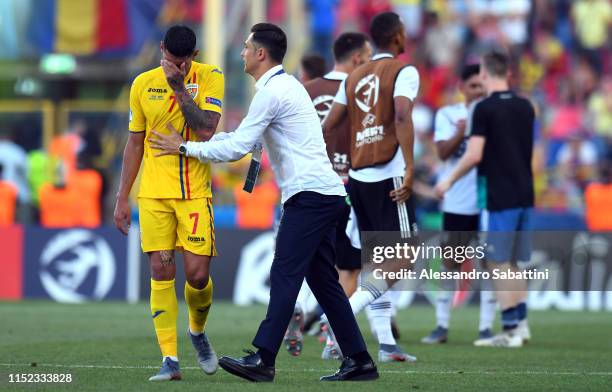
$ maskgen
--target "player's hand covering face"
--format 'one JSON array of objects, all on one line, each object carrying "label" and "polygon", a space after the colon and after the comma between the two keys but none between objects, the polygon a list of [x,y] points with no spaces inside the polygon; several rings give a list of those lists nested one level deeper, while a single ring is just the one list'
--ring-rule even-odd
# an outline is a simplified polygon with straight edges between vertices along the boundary
[{"label": "player's hand covering face", "polygon": [[151,148],[161,151],[155,154],[156,157],[166,155],[179,155],[179,146],[185,142],[183,138],[180,134],[171,124],[167,124],[166,128],[171,132],[167,134],[160,133],[153,129],[148,139]]},{"label": "player's hand covering face", "polygon": [[175,91],[181,90],[184,86],[184,81],[187,70],[186,69],[186,63],[184,62],[180,63],[180,68],[176,65],[168,60],[162,59],[160,63],[166,77],[167,81],[171,88]]}]

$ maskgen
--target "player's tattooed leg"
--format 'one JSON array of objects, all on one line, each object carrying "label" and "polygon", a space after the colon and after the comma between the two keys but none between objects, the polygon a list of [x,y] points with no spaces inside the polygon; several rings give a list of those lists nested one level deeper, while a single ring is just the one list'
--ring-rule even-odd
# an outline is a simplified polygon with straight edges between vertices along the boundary
[{"label": "player's tattooed leg", "polygon": [[174,264],[174,251],[172,250],[164,250],[160,251],[161,265],[166,266]]}]

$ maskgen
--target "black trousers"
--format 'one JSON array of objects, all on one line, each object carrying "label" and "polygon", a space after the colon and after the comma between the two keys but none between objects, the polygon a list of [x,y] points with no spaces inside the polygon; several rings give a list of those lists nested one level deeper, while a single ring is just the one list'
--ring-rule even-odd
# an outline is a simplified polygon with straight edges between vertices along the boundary
[{"label": "black trousers", "polygon": [[276,247],[270,275],[270,300],[265,320],[263,320],[253,341],[254,346],[276,354],[281,346],[283,338],[293,312],[296,300],[304,278],[327,316],[344,356],[366,351],[366,346],[347,298],[338,281],[338,273],[334,266],[335,252],[336,228],[345,197],[324,195],[305,191],[295,195],[285,202],[276,241]]}]

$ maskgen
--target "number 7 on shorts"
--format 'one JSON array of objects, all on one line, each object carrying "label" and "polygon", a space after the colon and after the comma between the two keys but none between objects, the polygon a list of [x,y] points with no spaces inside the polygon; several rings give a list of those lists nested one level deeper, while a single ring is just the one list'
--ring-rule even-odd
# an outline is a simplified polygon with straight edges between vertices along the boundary
[{"label": "number 7 on shorts", "polygon": [[192,234],[195,235],[197,231],[197,229],[199,218],[199,212],[194,212],[190,214],[189,213],[189,218],[192,219],[194,219],[194,223],[192,231]]}]

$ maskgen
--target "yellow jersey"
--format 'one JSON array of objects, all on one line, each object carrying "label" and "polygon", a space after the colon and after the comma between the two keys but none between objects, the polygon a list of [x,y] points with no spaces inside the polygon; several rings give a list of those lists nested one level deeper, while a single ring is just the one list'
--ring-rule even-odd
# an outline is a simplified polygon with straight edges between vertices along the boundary
[{"label": "yellow jersey", "polygon": [[[211,187],[211,172],[210,163],[203,163],[196,159],[172,155],[155,157],[156,150],[151,149],[148,139],[151,129],[163,133],[169,133],[165,126],[169,123],[182,133],[184,140],[198,140],[196,134],[189,129],[171,88],[168,84],[162,68],[159,67],[138,75],[131,86],[130,97],[129,132],[146,132],[144,145],[143,170],[138,197],[158,199],[194,199],[212,196]],[[221,113],[224,90],[224,77],[222,71],[214,65],[193,62],[185,78],[185,86],[200,109]]]}]

